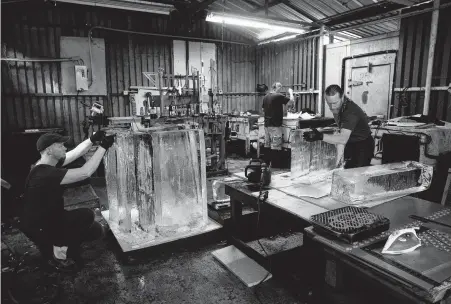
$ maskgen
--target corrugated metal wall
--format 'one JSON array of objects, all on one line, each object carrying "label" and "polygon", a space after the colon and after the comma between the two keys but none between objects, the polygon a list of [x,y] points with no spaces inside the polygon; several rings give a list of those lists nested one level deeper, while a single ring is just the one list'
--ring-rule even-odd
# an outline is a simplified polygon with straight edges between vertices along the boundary
[{"label": "corrugated metal wall", "polygon": [[[299,85],[294,87],[295,91],[318,90],[318,71],[317,67],[318,45],[319,37],[307,39],[293,43],[277,44],[270,44],[257,49],[256,53],[257,67],[256,71],[258,84],[265,84],[270,88],[273,82],[279,81],[285,86]],[[296,100],[298,110],[305,108],[317,111],[317,94],[301,94]],[[257,107],[261,108],[262,100],[261,96],[257,103]],[[303,84],[306,86],[299,86]]]},{"label": "corrugated metal wall", "polygon": [[[251,46],[233,45],[225,45],[217,45],[218,71],[218,89],[224,92],[233,92],[248,93],[255,92],[256,83],[255,66],[255,47]],[[256,108],[256,97],[253,95],[242,95],[238,94],[236,95],[218,96],[218,101],[223,105],[223,112],[231,112],[235,109],[242,111],[252,110]],[[226,65],[232,65],[229,67]]]},{"label": "corrugated metal wall", "polygon": [[[83,139],[82,122],[89,113],[88,106],[97,101],[103,103],[107,116],[124,116],[129,115],[128,99],[121,94],[131,85],[145,85],[147,80],[143,78],[142,71],[157,71],[160,66],[169,74],[172,70],[172,38],[125,34],[101,30],[94,30],[93,37],[104,38],[107,73],[107,96],[70,96],[61,94],[61,78],[60,63],[2,62],[2,131],[7,132],[35,128],[63,127],[76,143]],[[2,5],[2,57],[32,57],[55,58],[60,56],[59,43],[61,36],[87,37],[89,28],[98,25],[120,29],[194,37],[221,39],[246,43],[250,41],[245,37],[237,35],[226,29],[223,33],[221,26],[210,23],[199,21],[190,29],[181,25],[174,27],[169,21],[167,16],[103,8],[87,7],[59,3],[55,6],[41,2],[34,4],[23,4]],[[217,76],[218,88],[224,91],[251,92],[255,90],[255,46],[216,43],[218,66]],[[225,101],[224,111],[230,112],[235,107],[242,110],[255,107],[255,96]]]},{"label": "corrugated metal wall", "polygon": [[[397,61],[395,81],[395,88],[424,87],[426,83],[426,76],[429,46],[431,22],[431,13],[423,14],[403,19],[400,28],[400,44]],[[447,86],[451,81],[451,22],[449,17],[451,13],[450,7],[440,10],[438,30],[435,52],[432,81],[432,86]],[[424,101],[424,91],[420,92],[396,92],[394,98],[394,105],[392,113],[392,117],[422,113]],[[435,116],[437,119],[451,121],[451,101],[450,94],[446,91],[432,91],[431,96],[429,112],[431,116]]]}]

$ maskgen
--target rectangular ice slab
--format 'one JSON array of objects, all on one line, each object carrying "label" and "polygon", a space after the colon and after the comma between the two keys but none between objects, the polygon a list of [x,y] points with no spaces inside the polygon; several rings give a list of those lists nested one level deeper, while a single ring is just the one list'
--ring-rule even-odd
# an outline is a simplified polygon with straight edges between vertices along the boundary
[{"label": "rectangular ice slab", "polygon": [[202,130],[178,130],[175,125],[175,131],[162,131],[156,128],[147,132],[142,132],[120,129],[109,129],[106,134],[116,134],[115,142],[104,156],[107,191],[109,204],[109,220],[115,223],[121,234],[143,232],[156,238],[161,237],[176,237],[179,233],[183,233],[203,227],[208,222],[207,207],[204,134]]},{"label": "rectangular ice slab", "polygon": [[[319,177],[320,175],[329,173],[336,168],[337,158],[337,149],[335,145],[327,143],[323,141],[308,142],[303,139],[303,133],[306,131],[310,131],[310,129],[298,129],[291,131],[291,178],[296,178],[303,177],[302,180],[308,181],[310,176],[312,183],[316,182],[315,177]],[[321,176],[319,180],[323,179]]]},{"label": "rectangular ice slab", "polygon": [[183,227],[195,228],[204,225],[208,221],[207,204],[206,171],[205,146],[203,130],[180,130],[178,131],[158,132],[152,133],[152,142],[154,157],[154,168],[155,208],[157,225],[157,229],[163,231],[183,229]]},{"label": "rectangular ice slab", "polygon": [[342,170],[338,170],[333,173],[331,193],[332,198],[348,204],[359,204],[372,199],[381,198],[385,196],[391,196],[395,194],[408,194],[423,191],[429,188],[432,178],[433,167],[416,162],[410,161],[395,163]]}]

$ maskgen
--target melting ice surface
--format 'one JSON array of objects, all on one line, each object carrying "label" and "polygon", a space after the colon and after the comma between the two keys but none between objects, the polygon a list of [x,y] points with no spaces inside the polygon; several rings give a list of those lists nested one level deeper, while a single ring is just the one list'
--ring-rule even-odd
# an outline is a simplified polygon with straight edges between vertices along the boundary
[{"label": "melting ice surface", "polygon": [[109,201],[110,221],[117,222],[120,232],[129,233],[137,229],[147,231],[152,234],[158,233],[166,235],[187,231],[203,227],[208,221],[206,195],[205,154],[205,148],[203,130],[181,130],[146,133],[126,131],[117,131],[115,143],[105,156],[107,192]]},{"label": "melting ice surface", "polygon": [[331,170],[335,169],[337,161],[337,149],[335,145],[327,143],[323,141],[305,142],[302,136],[305,131],[309,131],[309,129],[299,129],[297,130],[293,130],[291,134],[291,178],[294,179],[300,180],[299,177],[303,177],[302,181],[314,183],[325,178],[325,175],[331,174]]},{"label": "melting ice surface", "polygon": [[331,196],[336,199],[346,203],[360,202],[366,199],[370,199],[376,196],[390,196],[397,193],[401,193],[408,191],[412,193],[422,191],[429,187],[432,177],[432,167],[415,162],[403,162],[372,166],[343,170],[334,171],[331,192]]}]

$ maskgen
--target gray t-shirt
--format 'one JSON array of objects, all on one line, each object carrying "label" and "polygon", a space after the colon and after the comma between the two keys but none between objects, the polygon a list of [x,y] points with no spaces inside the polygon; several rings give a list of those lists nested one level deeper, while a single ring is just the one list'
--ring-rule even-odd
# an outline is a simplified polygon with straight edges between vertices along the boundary
[{"label": "gray t-shirt", "polygon": [[348,143],[352,143],[362,141],[367,139],[371,135],[371,131],[368,125],[368,118],[365,112],[356,104],[351,100],[345,96],[345,100],[341,110],[338,114],[334,114],[335,121],[336,121],[340,129],[347,129],[351,131],[351,134]]}]

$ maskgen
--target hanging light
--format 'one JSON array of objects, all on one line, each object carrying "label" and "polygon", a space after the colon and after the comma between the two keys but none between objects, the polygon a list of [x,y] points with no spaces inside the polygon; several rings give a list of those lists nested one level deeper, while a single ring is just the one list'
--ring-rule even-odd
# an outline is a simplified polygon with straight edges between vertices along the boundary
[{"label": "hanging light", "polygon": [[268,31],[263,33],[265,35],[259,35],[259,39],[264,39],[284,33],[284,32],[301,34],[305,32],[305,30],[301,28],[293,26],[287,25],[283,25],[282,22],[271,21],[271,24],[265,21],[252,18],[246,18],[241,16],[237,17],[231,15],[227,15],[218,13],[209,13],[207,16],[206,21],[218,23],[248,27],[260,29],[264,30],[264,29],[272,31],[271,32],[268,37]]}]

